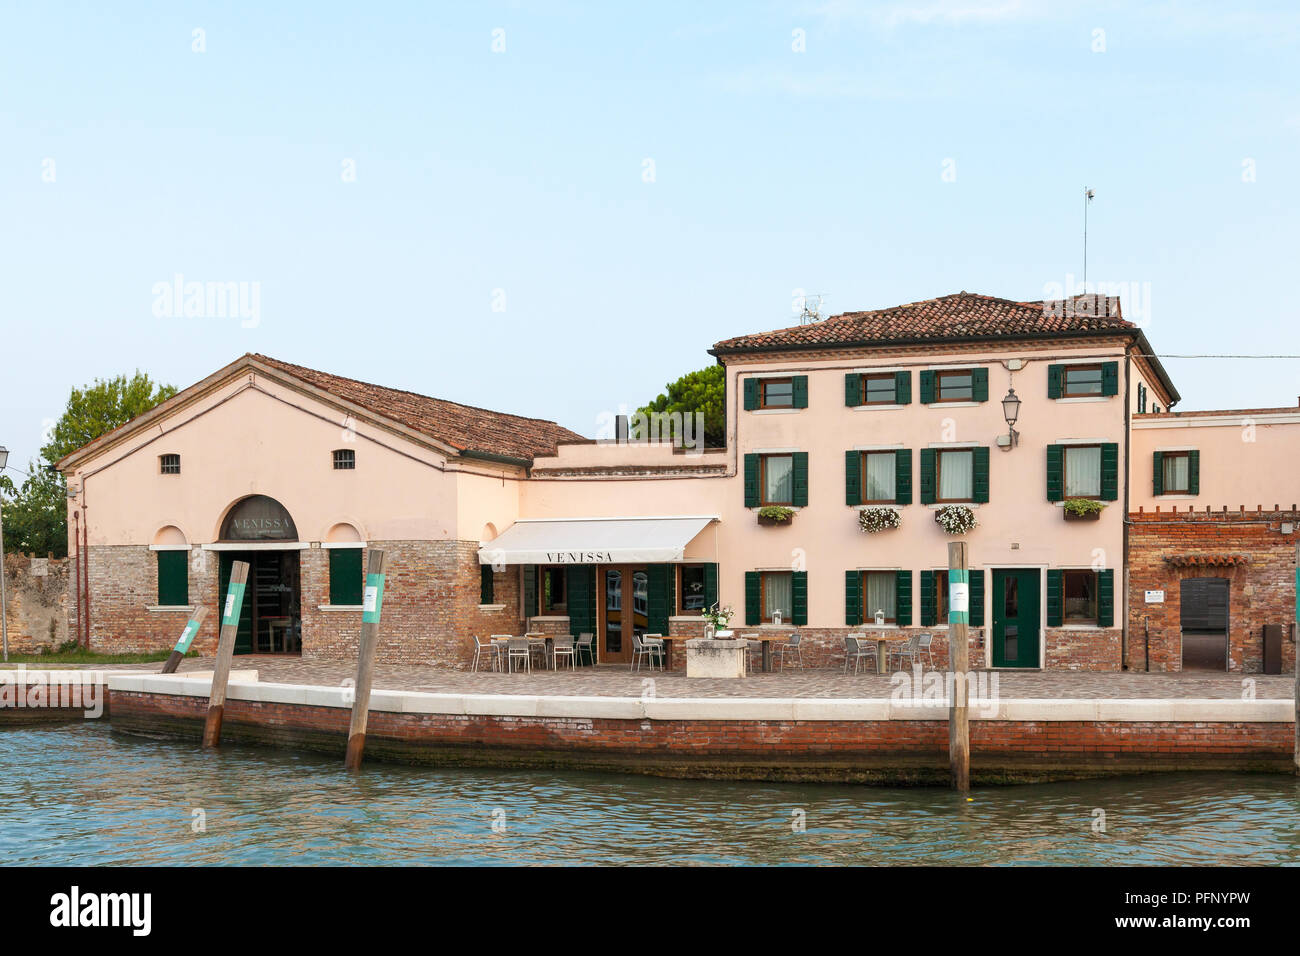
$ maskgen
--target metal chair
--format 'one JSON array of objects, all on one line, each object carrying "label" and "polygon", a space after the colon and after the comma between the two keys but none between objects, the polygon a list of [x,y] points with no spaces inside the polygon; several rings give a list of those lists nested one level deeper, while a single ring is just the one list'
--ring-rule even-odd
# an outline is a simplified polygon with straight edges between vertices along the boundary
[{"label": "metal chair", "polygon": [[911,637],[896,650],[891,649],[890,658],[896,657],[902,658],[914,664],[919,652],[920,635],[918,634]]},{"label": "metal chair", "polygon": [[919,634],[919,641],[917,647],[917,655],[924,653],[929,661],[929,665],[932,669],[934,666],[931,649],[934,634],[928,633]]},{"label": "metal chair", "polygon": [[739,637],[747,642],[746,643],[744,658],[745,672],[752,672],[752,653],[757,649],[761,654],[762,642],[757,639],[759,635],[755,632],[741,633]]},{"label": "metal chair", "polygon": [[856,676],[860,662],[866,658],[870,658],[875,663],[877,659],[877,647],[875,642],[867,639],[865,633],[854,635],[845,636],[846,653],[845,666],[845,673],[847,673],[848,662],[852,659],[854,666],[854,675]]},{"label": "metal chair", "polygon": [[529,642],[530,654],[536,655],[541,666],[545,668],[547,664],[547,636],[538,632],[530,632],[523,635]]},{"label": "metal chair", "polygon": [[525,669],[531,674],[532,653],[528,637],[517,637],[511,636],[508,643],[508,666],[510,671],[514,672],[514,664],[516,660],[521,661]]},{"label": "metal chair", "polygon": [[801,632],[793,632],[786,641],[777,643],[780,654],[780,668],[783,672],[784,666],[784,660],[787,650],[791,651],[800,668],[804,667],[801,654]]},{"label": "metal chair", "polygon": [[639,670],[642,659],[648,659],[653,670],[656,659],[661,660],[662,646],[650,645],[645,643],[641,636],[634,631],[632,635],[634,655],[629,668]]},{"label": "metal chair", "polygon": [[666,648],[664,636],[658,633],[648,633],[641,636],[644,645],[653,649],[657,649],[660,667],[661,671],[665,667],[666,655]]},{"label": "metal chair", "polygon": [[476,672],[483,656],[486,651],[490,659],[490,670],[495,671],[499,670],[500,659],[499,654],[500,647],[491,641],[484,643],[475,635],[473,639],[475,643],[472,671]]},{"label": "metal chair", "polygon": [[585,652],[591,665],[594,666],[594,634],[590,633],[581,633],[578,637],[575,649],[575,655],[580,662],[581,655]]},{"label": "metal chair", "polygon": [[558,670],[559,664],[559,658],[567,656],[571,669],[576,669],[574,639],[572,635],[557,635],[553,640],[551,659],[552,668]]}]

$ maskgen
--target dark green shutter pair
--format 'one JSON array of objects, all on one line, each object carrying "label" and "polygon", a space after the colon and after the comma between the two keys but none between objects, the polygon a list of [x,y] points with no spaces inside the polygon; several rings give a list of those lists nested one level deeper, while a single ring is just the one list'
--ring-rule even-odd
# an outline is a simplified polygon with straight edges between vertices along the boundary
[{"label": "dark green shutter pair", "polygon": [[[1048,368],[1048,399],[1057,399],[1063,397],[1065,389],[1065,371],[1068,366],[1061,364],[1050,364]],[[1118,362],[1109,362],[1101,364],[1102,380],[1102,396],[1114,396],[1118,394]],[[1139,411],[1145,411],[1145,396],[1141,385],[1139,385]]]},{"label": "dark green shutter pair", "polygon": [[[364,581],[362,556],[363,548],[335,548],[329,550],[329,570],[330,604],[338,606],[361,605]],[[484,566],[490,574],[490,566]]]},{"label": "dark green shutter pair", "polygon": [[[1047,445],[1046,456],[1046,487],[1047,501],[1063,501],[1065,497],[1064,470],[1064,450],[1067,446],[1056,444]],[[1118,500],[1118,443],[1106,443],[1101,445],[1100,468],[1100,500],[1113,501]]]},{"label": "dark green shutter pair", "polygon": [[[1102,627],[1114,627],[1114,569],[1105,569],[1097,572],[1097,626]],[[1063,625],[1063,607],[1064,601],[1063,570],[1049,569],[1047,573],[1047,627],[1059,627]]]},{"label": "dark green shutter pair", "polygon": [[158,571],[158,606],[188,606],[188,564],[189,552],[185,550],[157,551]]},{"label": "dark green shutter pair", "polygon": [[[920,625],[926,627],[941,625],[948,622],[938,620],[937,596],[938,592],[938,575],[948,575],[948,570],[921,571],[920,594]],[[984,570],[969,570],[969,624],[973,627],[982,626],[984,621]]]},{"label": "dark green shutter pair", "polygon": [[[865,402],[863,373],[854,372],[845,374],[845,405],[851,407],[862,406]],[[911,374],[907,371],[895,371],[894,375],[895,393],[895,404],[904,405],[911,403]]]},{"label": "dark green shutter pair", "polygon": [[669,631],[669,619],[675,608],[675,588],[676,566],[671,564],[652,564],[647,567],[647,633],[667,635]]},{"label": "dark green shutter pair", "polygon": [[594,634],[596,630],[596,569],[594,565],[575,565],[566,568],[566,587],[568,611],[570,622],[570,633],[576,637],[584,633]]},{"label": "dark green shutter pair", "polygon": [[[743,383],[744,410],[758,410],[761,406],[761,379],[751,377],[745,379]],[[808,376],[792,376],[791,380],[792,384],[792,399],[794,408],[808,408]]]},{"label": "dark green shutter pair", "polygon": [[[1199,495],[1199,450],[1190,450],[1188,454],[1188,495]],[[1164,452],[1153,452],[1153,495],[1158,496],[1164,494],[1163,479],[1163,462]]]},{"label": "dark green shutter pair", "polygon": [[[846,493],[846,505],[859,505],[863,503],[864,487],[863,460],[863,451],[850,450],[845,453]],[[895,449],[895,504],[903,505],[912,503],[912,470],[910,449]]]},{"label": "dark green shutter pair", "polygon": [[[808,505],[808,452],[797,452],[792,454],[792,506],[803,507]],[[760,465],[760,454],[745,454],[744,459],[744,477],[743,481],[745,502],[745,508],[761,507],[761,490],[759,485]]]},{"label": "dark green shutter pair", "polygon": [[[925,448],[920,450],[920,504],[936,504],[938,483],[937,472],[937,452],[944,449]],[[988,503],[990,494],[989,463],[989,450],[987,446],[977,446],[970,449],[973,453],[973,502],[978,503]],[[955,448],[951,450],[966,450],[959,448]]]},{"label": "dark green shutter pair", "polygon": [[[931,404],[937,401],[937,370],[922,370],[919,374],[919,381],[920,403],[925,404]],[[988,399],[988,368],[976,368],[970,370],[972,377],[972,401],[985,403]]]},{"label": "dark green shutter pair", "polygon": [[[852,626],[874,623],[863,619],[862,604],[862,576],[864,572],[860,570],[850,570],[845,572],[845,625]],[[912,591],[911,570],[897,570],[895,575],[896,623],[900,626],[910,626],[912,619]]]},{"label": "dark green shutter pair", "polygon": [[[761,572],[747,571],[745,575],[745,620],[747,626],[759,626],[762,622],[761,591]],[[795,570],[792,574],[792,619],[789,623],[795,626],[807,626],[807,572]]]}]

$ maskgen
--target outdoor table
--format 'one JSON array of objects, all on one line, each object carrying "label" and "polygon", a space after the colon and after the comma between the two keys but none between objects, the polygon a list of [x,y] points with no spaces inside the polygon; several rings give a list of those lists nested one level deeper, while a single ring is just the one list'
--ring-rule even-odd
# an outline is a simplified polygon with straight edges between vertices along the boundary
[{"label": "outdoor table", "polygon": [[895,630],[878,630],[865,632],[874,636],[877,644],[877,673],[882,675],[888,672],[887,664],[888,644],[892,643],[905,642],[909,639],[908,635],[899,632]]},{"label": "outdoor table", "polygon": [[760,632],[755,633],[752,639],[762,642],[761,659],[761,672],[772,673],[771,642],[777,642],[782,643],[788,640],[790,635],[789,631],[773,632]]}]

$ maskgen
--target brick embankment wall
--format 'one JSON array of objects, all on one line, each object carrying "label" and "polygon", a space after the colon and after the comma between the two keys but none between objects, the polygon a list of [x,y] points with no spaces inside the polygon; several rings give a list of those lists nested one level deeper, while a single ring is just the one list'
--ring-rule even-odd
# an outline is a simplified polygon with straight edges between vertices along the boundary
[{"label": "brick embankment wall", "polygon": [[[435,765],[613,770],[671,777],[781,781],[941,784],[948,782],[947,720],[645,720],[587,717],[546,717],[374,712],[369,715],[366,758]],[[1290,771],[1293,737],[1291,723],[1152,721],[998,721],[971,722],[972,776],[977,782],[1004,783],[1174,770]],[[230,699],[225,708],[223,740],[308,749],[342,756],[350,713],[344,708]],[[112,693],[114,730],[191,739],[201,734],[206,698],[116,691]]]},{"label": "brick embankment wall", "polygon": [[[1295,644],[1290,638],[1295,617],[1295,553],[1300,511],[1141,512],[1130,514],[1129,575],[1129,667],[1134,670],[1145,669],[1145,628],[1149,628],[1151,671],[1177,671],[1182,669],[1181,582],[1194,578],[1222,578],[1228,580],[1228,670],[1243,674],[1263,672],[1263,627],[1267,624],[1282,626],[1282,673],[1295,670]],[[1164,590],[1164,603],[1145,604],[1146,590]],[[1282,524],[1289,523],[1293,530],[1283,535]]]},{"label": "brick embankment wall", "polygon": [[6,592],[6,624],[10,651],[24,654],[56,649],[70,638],[65,606],[69,585],[69,561],[65,558],[42,558],[24,554],[10,553],[3,556],[3,569]]}]

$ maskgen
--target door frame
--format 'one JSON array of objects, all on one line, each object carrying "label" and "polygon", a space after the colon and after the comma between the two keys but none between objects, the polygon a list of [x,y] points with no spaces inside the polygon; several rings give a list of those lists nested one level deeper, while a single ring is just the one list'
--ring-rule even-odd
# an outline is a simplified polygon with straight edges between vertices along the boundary
[{"label": "door frame", "polygon": [[633,659],[632,630],[623,631],[620,651],[617,657],[608,656],[606,649],[606,623],[607,597],[605,575],[610,571],[617,571],[622,575],[621,586],[621,615],[631,609],[633,629],[635,625],[634,575],[639,572],[648,576],[648,564],[598,564],[596,570],[597,592],[599,596],[597,604],[597,663],[630,664]]},{"label": "door frame", "polygon": [[[1045,565],[1004,565],[987,568],[989,574],[988,589],[988,660],[990,668],[1014,670],[1041,670],[1045,669],[1046,613],[1045,586],[1044,577]],[[998,639],[997,622],[999,618],[997,580],[1005,574],[1031,574],[1035,577],[1038,611],[1036,626],[1037,636],[1035,652],[1036,663],[1029,665],[1013,665],[996,663],[998,655],[997,648]]]}]

